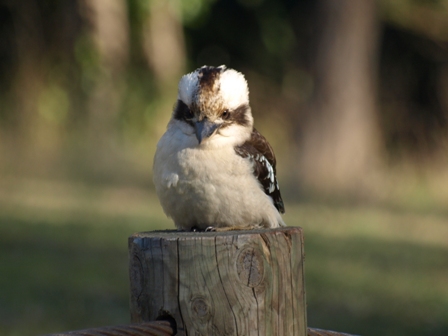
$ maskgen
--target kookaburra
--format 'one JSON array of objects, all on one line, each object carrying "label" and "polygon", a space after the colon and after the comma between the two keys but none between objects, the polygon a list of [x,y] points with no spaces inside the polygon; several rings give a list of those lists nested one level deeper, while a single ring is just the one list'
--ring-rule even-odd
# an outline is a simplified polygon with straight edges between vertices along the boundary
[{"label": "kookaburra", "polygon": [[267,141],[255,128],[250,106],[248,86],[243,74],[223,66],[216,67],[204,66],[191,73],[184,75],[179,82],[177,101],[166,131],[158,143],[154,161],[153,178],[158,196],[165,213],[173,219],[177,228],[183,230],[204,230],[211,228],[218,230],[257,228],[274,228],[285,225],[280,214],[285,212],[276,176],[276,161],[272,147]]}]

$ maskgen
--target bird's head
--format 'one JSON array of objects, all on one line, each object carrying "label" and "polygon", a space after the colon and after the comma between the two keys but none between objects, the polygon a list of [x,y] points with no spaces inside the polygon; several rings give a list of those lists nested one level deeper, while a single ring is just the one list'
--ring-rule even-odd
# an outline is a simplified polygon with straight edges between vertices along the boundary
[{"label": "bird's head", "polygon": [[180,78],[178,90],[178,100],[172,118],[189,125],[194,132],[199,144],[212,144],[216,146],[230,143],[235,145],[243,143],[249,138],[253,127],[253,119],[249,103],[249,93],[248,86],[243,74],[223,66],[216,67],[204,66]]}]

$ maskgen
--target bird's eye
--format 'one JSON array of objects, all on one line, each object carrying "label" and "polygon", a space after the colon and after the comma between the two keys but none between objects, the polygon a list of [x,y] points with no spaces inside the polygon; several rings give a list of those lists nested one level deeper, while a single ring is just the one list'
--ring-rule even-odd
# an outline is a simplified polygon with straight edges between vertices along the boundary
[{"label": "bird's eye", "polygon": [[229,110],[224,110],[224,112],[222,114],[222,119],[226,120],[227,119],[230,117],[230,113]]}]

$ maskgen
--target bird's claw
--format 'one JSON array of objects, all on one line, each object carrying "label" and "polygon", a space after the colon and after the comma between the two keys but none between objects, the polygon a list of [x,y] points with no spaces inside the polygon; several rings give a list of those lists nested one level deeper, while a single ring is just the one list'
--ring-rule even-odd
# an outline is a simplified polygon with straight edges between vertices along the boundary
[{"label": "bird's claw", "polygon": [[204,229],[202,229],[196,226],[193,226],[190,230],[190,232],[215,232],[217,231],[215,227],[211,226],[209,226]]}]

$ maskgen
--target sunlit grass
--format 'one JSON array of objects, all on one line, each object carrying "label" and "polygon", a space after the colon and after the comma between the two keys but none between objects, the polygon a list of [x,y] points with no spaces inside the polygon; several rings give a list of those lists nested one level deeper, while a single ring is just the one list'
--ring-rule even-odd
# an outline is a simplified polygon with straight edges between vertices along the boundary
[{"label": "sunlit grass", "polygon": [[[127,236],[137,231],[173,228],[172,222],[165,217],[154,194],[150,190],[134,187],[91,186],[70,183],[9,179],[0,182],[0,335],[32,335],[129,322],[127,258]],[[386,207],[335,205],[312,203],[287,204],[286,222],[290,225],[304,227],[305,236],[308,318],[310,326],[365,335],[448,335],[448,217],[442,213],[404,211]]]},{"label": "sunlit grass", "polygon": [[437,214],[424,214],[373,207],[358,207],[303,204],[290,207],[289,213],[285,216],[288,223],[303,226],[305,235],[307,295],[309,325],[366,335],[445,335],[448,329],[448,218]]}]

